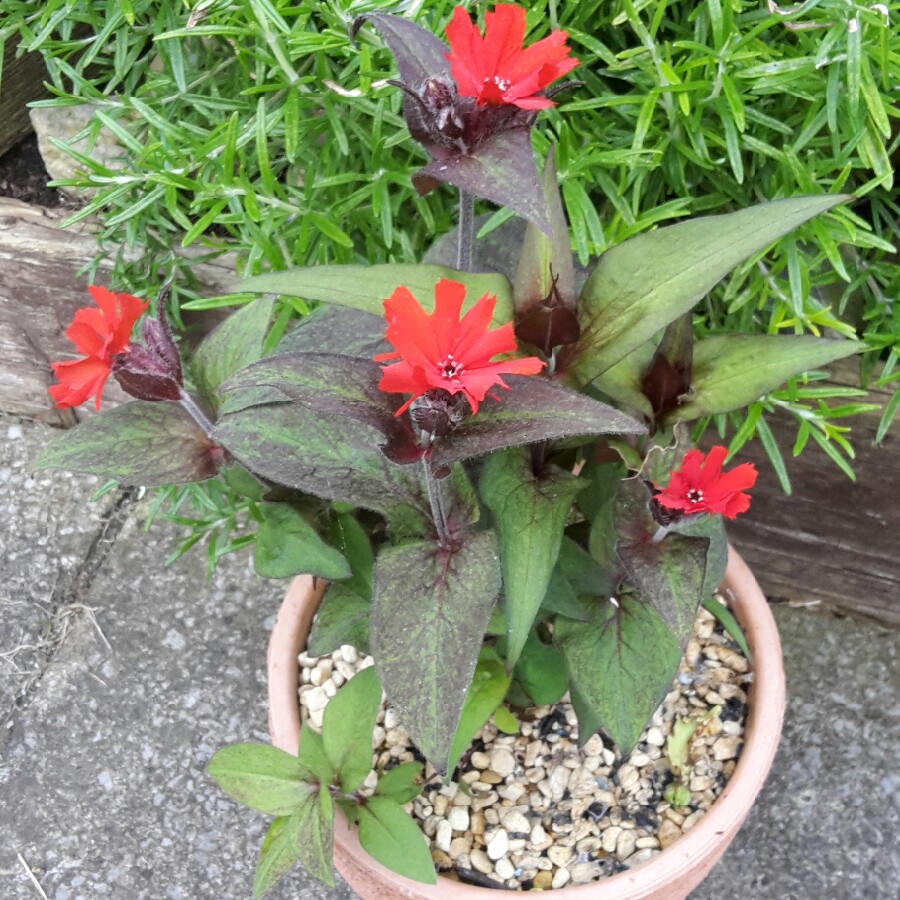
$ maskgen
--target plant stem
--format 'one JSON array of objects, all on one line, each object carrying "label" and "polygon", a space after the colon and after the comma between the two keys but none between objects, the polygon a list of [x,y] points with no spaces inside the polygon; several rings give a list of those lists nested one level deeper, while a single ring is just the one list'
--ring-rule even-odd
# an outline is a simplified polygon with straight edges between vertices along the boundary
[{"label": "plant stem", "polygon": [[458,243],[457,252],[457,270],[462,271],[471,271],[473,259],[474,237],[474,196],[460,189],[459,197]]},{"label": "plant stem", "polygon": [[213,430],[213,424],[189,394],[181,387],[179,401],[182,406],[201,429],[207,437],[211,437]]},{"label": "plant stem", "polygon": [[442,498],[440,484],[433,474],[429,460],[423,456],[422,462],[426,486],[439,543],[443,548],[449,544],[449,536],[446,519],[446,515]]}]

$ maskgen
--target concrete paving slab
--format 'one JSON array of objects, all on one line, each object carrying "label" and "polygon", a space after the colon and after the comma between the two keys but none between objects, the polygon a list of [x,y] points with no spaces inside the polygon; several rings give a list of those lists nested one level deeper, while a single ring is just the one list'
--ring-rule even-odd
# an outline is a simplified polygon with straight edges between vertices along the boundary
[{"label": "concrete paving slab", "polygon": [[894,900],[900,882],[900,634],[860,620],[823,617],[807,610],[778,606],[774,609],[784,647],[788,700],[783,737],[773,769],[759,799],[729,850],[701,887],[691,895],[693,900],[719,900],[740,897],[755,900]]},{"label": "concrete paving slab", "polygon": [[0,588],[0,728],[6,719],[17,696],[40,674],[44,658],[60,632],[59,605],[64,601],[76,572],[87,554],[117,496],[111,495],[92,505],[88,499],[99,488],[99,479],[52,472],[33,473],[31,465],[54,431],[43,425],[0,414],[0,546],[2,553]]},{"label": "concrete paving slab", "polygon": [[[214,749],[228,742],[266,738],[264,666],[266,641],[284,585],[259,580],[248,566],[248,555],[224,560],[213,581],[206,580],[202,553],[187,557],[167,570],[158,563],[172,548],[173,528],[161,527],[146,535],[135,516],[128,522],[83,600],[95,610],[96,625],[84,616],[74,625],[44,674],[36,694],[14,722],[5,751],[6,766],[0,773],[0,895],[7,900],[32,900],[37,894],[18,861],[17,853],[32,867],[45,893],[54,900],[250,898],[257,851],[266,829],[266,818],[235,806],[204,773]],[[350,898],[347,889],[322,890],[299,871],[274,899]]]}]

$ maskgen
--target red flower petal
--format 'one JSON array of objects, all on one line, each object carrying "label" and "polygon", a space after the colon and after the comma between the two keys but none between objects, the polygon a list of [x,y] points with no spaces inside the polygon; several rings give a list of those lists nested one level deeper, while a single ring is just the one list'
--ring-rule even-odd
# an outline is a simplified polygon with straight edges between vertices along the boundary
[{"label": "red flower petal", "polygon": [[93,395],[96,399],[96,408],[100,408],[102,392],[110,373],[112,358],[127,349],[135,322],[146,310],[149,303],[129,294],[118,294],[97,285],[91,285],[88,289],[97,306],[78,309],[65,333],[84,359],[57,363],[51,365],[60,383],[48,389],[59,408],[80,405]]},{"label": "red flower petal", "polygon": [[435,287],[435,304],[433,314],[427,314],[406,287],[398,287],[384,304],[387,323],[386,338],[396,350],[374,357],[377,362],[400,361],[383,368],[379,388],[387,392],[409,393],[413,396],[396,414],[403,412],[412,400],[432,389],[441,389],[452,395],[464,393],[474,413],[491,387],[502,382],[501,373],[536,374],[545,364],[535,357],[490,363],[491,358],[501,353],[515,351],[517,347],[511,323],[490,331],[489,327],[496,301],[495,297],[486,294],[459,320],[465,297],[465,285],[442,278]]},{"label": "red flower petal", "polygon": [[722,465],[727,455],[727,448],[716,445],[705,456],[700,450],[692,450],[685,455],[680,469],[672,472],[669,484],[656,495],[655,501],[664,508],[680,510],[689,515],[705,513],[723,515],[730,519],[747,510],[750,504],[750,496],[741,492],[754,486],[757,476],[756,468],[750,463],[743,464],[730,472],[722,473]]},{"label": "red flower petal", "polygon": [[450,51],[446,55],[460,95],[475,98],[481,106],[511,104],[523,109],[539,109],[555,105],[550,99],[537,95],[540,91],[578,65],[578,60],[569,56],[570,50],[566,45],[567,33],[559,30],[523,49],[526,27],[526,10],[512,4],[497,4],[492,12],[486,13],[483,37],[462,7],[456,7],[446,30]]}]

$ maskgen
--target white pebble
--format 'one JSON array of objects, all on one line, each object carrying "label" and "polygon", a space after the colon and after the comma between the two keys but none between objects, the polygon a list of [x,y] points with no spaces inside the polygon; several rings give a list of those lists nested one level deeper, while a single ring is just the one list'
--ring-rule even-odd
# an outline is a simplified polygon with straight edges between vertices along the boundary
[{"label": "white pebble", "polygon": [[523,833],[528,834],[531,830],[531,824],[526,816],[521,812],[516,809],[505,814],[502,819],[502,823],[505,830],[509,833]]},{"label": "white pebble", "polygon": [[634,832],[630,830],[624,830],[618,837],[615,853],[619,860],[623,861],[632,855],[636,848],[636,838]]},{"label": "white pebble", "polygon": [[552,889],[556,890],[562,888],[569,882],[571,876],[567,868],[560,868],[554,873],[551,884]]},{"label": "white pebble", "polygon": [[340,649],[340,653],[342,658],[346,663],[353,664],[357,662],[358,658],[358,651],[351,645],[343,645]]},{"label": "white pebble", "polygon": [[488,857],[493,860],[497,860],[505,856],[509,850],[509,839],[506,831],[501,828],[494,835],[488,843],[486,848]]},{"label": "white pebble", "polygon": [[453,830],[449,821],[445,819],[438,821],[435,837],[435,844],[437,848],[449,854]]},{"label": "white pebble", "polygon": [[499,876],[505,880],[515,877],[515,866],[509,859],[503,858],[497,861],[495,865],[495,870],[498,876]]},{"label": "white pebble", "polygon": [[305,693],[304,697],[308,710],[312,713],[318,710],[323,710],[327,703],[329,698],[323,687],[315,687]]},{"label": "white pebble", "polygon": [[490,757],[490,769],[502,778],[505,778],[513,773],[515,766],[515,761],[513,756],[507,749],[499,748],[492,753]]},{"label": "white pebble", "polygon": [[447,815],[447,821],[454,831],[463,832],[468,829],[470,819],[468,809],[463,806],[458,806],[454,805],[449,811]]}]

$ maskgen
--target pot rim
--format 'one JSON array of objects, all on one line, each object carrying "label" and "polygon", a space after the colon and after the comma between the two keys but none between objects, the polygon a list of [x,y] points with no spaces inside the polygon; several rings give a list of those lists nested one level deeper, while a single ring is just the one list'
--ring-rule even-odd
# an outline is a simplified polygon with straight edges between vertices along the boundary
[{"label": "pot rim", "polygon": [[[727,568],[721,587],[745,633],[752,654],[754,678],[748,693],[749,710],[743,747],[736,769],[725,788],[699,822],[663,851],[642,864],[611,877],[579,885],[564,885],[567,897],[590,897],[594,900],[646,897],[685,878],[686,873],[703,865],[703,875],[688,888],[693,889],[717,861],[747,815],[768,774],[778,746],[785,707],[785,685],[780,639],[767,602],[748,567],[729,543]],[[313,616],[327,585],[325,581],[304,574],[293,579],[275,623],[268,649],[269,730],[274,746],[296,755],[301,727],[299,701],[299,654],[303,650]],[[342,814],[335,817],[335,856],[339,866],[359,856],[375,878],[390,883],[395,896],[436,900],[451,897],[484,900],[489,889],[438,878],[438,885],[427,885],[405,878],[383,866],[363,851],[356,834]]]}]

